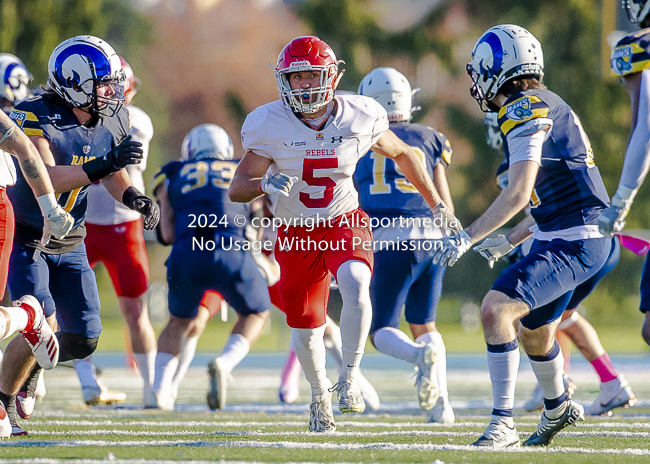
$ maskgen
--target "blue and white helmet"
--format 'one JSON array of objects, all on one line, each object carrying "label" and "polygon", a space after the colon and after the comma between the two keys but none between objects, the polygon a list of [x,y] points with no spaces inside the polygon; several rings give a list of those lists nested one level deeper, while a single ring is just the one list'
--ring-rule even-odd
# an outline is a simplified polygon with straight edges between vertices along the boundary
[{"label": "blue and white helmet", "polygon": [[648,16],[650,12],[650,1],[646,0],[622,0],[627,13],[629,19],[631,23],[637,24],[641,24]]},{"label": "blue and white helmet", "polygon": [[358,91],[359,94],[368,96],[379,102],[387,111],[389,121],[393,122],[404,121],[410,121],[412,112],[421,108],[412,106],[413,96],[419,89],[412,89],[408,79],[401,73],[395,69],[390,67],[381,67],[374,69],[362,79]]},{"label": "blue and white helmet", "polygon": [[181,161],[196,160],[207,158],[215,158],[221,160],[232,160],[234,156],[234,150],[232,142],[225,130],[219,126],[214,124],[202,124],[192,129],[184,138],[182,145]]},{"label": "blue and white helmet", "polygon": [[0,53],[0,98],[4,98],[12,102],[17,103],[28,97],[30,93],[30,85],[33,78],[20,59],[13,55],[8,53]]},{"label": "blue and white helmet", "polygon": [[488,111],[487,103],[496,96],[499,90],[506,82],[518,77],[526,75],[533,75],[541,82],[543,75],[543,56],[541,44],[530,32],[519,26],[506,24],[492,27],[481,36],[474,47],[470,61],[467,65],[467,72],[473,82],[469,92],[477,101],[483,111]]},{"label": "blue and white helmet", "polygon": [[[111,116],[115,115],[124,102],[124,91],[125,77],[119,57],[112,47],[104,41],[96,37],[87,35],[74,37],[65,41],[56,47],[49,59],[48,68],[49,84],[53,91],[74,107],[83,108],[89,107],[90,112],[103,116]],[[97,89],[98,85],[110,85],[113,91],[112,95],[106,96],[97,96]]]}]

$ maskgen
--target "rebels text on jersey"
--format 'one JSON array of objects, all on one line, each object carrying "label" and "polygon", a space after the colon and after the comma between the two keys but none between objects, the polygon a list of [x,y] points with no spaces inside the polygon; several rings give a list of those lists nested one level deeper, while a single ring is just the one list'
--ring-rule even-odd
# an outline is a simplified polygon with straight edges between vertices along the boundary
[{"label": "rebels text on jersey", "polygon": [[323,219],[333,218],[357,209],[358,201],[352,178],[357,162],[377,141],[388,126],[387,113],[381,105],[369,97],[353,95],[335,96],[336,107],[333,119],[323,130],[316,131],[303,124],[293,112],[283,107],[279,100],[259,107],[249,114],[242,128],[242,148],[274,161],[267,174],[272,175],[281,172],[287,175],[298,177],[299,181],[295,183],[287,198],[280,195],[274,213],[277,218],[294,219],[317,216]]},{"label": "rebels text on jersey", "polygon": [[[359,161],[354,177],[354,182],[359,194],[359,199],[362,209],[372,216],[377,217],[394,217],[398,216],[411,217],[432,217],[431,209],[417,189],[406,178],[394,161],[370,151]],[[433,169],[437,163],[442,163],[447,167],[451,162],[452,150],[451,145],[447,138],[441,133],[432,128],[418,124],[402,123],[393,123],[389,127],[400,139],[410,146],[419,158],[429,175],[433,179]]]},{"label": "rebels text on jersey", "polygon": [[597,229],[597,217],[600,210],[607,206],[609,199],[599,171],[594,162],[593,152],[590,143],[578,117],[568,105],[558,96],[549,90],[531,89],[510,96],[499,112],[499,123],[503,136],[506,161],[510,165],[509,135],[522,134],[536,131],[535,127],[551,127],[542,147],[541,163],[537,176],[530,203],[531,213],[540,231],[549,233],[570,229],[575,230],[583,238],[599,235]]},{"label": "rebels text on jersey", "polygon": [[236,162],[208,158],[200,160],[176,161],[164,165],[155,177],[154,193],[162,183],[166,183],[169,201],[175,214],[175,239],[174,246],[192,246],[192,238],[200,236],[210,240],[223,236],[244,237],[244,229],[248,214],[248,205],[239,203],[233,203],[228,196],[228,190],[237,166]]},{"label": "rebels text on jersey", "polygon": [[[103,156],[122,141],[129,133],[129,117],[126,109],[121,108],[116,116],[108,118],[100,118],[94,126],[88,127],[81,124],[68,106],[57,97],[44,94],[20,102],[10,116],[23,130],[27,136],[41,136],[47,139],[56,165],[80,165],[87,161]],[[75,221],[72,234],[61,240],[52,237],[47,247],[42,247],[39,243],[43,228],[43,218],[33,192],[19,169],[15,186],[9,188],[9,195],[14,208],[16,220],[16,243],[37,247],[49,253],[61,253],[75,248],[83,239],[85,232],[82,225],[86,215],[87,205],[86,197],[88,185],[57,195],[57,202],[74,217]]]}]

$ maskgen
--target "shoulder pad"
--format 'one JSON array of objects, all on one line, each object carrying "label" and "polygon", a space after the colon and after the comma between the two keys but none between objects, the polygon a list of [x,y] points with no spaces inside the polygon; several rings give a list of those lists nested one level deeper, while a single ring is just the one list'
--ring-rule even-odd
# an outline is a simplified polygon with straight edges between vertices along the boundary
[{"label": "shoulder pad", "polygon": [[650,67],[650,54],[647,52],[650,47],[650,29],[644,29],[632,34],[628,35],[619,41],[612,52],[610,63],[611,69],[612,76],[624,76],[642,71],[644,69]]},{"label": "shoulder pad", "polygon": [[531,120],[538,118],[544,118],[548,117],[549,110],[549,106],[541,99],[539,95],[526,95],[518,94],[513,101],[508,102],[500,110],[498,116],[498,122],[503,134],[506,135],[512,130],[522,125]]},{"label": "shoulder pad", "polygon": [[39,119],[37,115],[42,112],[40,96],[22,102],[17,105],[9,116],[28,136],[43,136],[43,133]]}]

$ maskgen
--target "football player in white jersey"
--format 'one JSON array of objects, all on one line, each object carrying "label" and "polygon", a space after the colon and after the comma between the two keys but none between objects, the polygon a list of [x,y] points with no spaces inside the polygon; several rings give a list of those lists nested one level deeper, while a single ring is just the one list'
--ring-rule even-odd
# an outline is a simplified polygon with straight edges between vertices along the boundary
[{"label": "football player in white jersey", "polygon": [[[148,288],[149,272],[149,263],[144,241],[141,215],[116,201],[99,181],[91,185],[88,191],[88,213],[86,219],[87,234],[85,240],[89,263],[93,267],[99,262],[103,262],[110,276],[117,294],[119,306],[128,326],[133,357],[143,379],[143,403],[145,407],[151,406],[151,386],[153,381],[156,352],[156,337],[147,312],[145,294]],[[143,173],[146,168],[150,142],[153,136],[153,125],[147,113],[131,103],[137,92],[139,81],[128,63],[120,56],[121,64],[127,80],[127,88],[125,92],[125,106],[129,113],[132,139],[142,144],[143,157],[140,163],[126,168],[133,183],[141,191],[145,190]],[[102,403],[108,404],[125,401],[125,393],[110,391],[97,380],[94,366],[90,358],[75,361],[75,368],[81,384],[83,399],[87,405]]]},{"label": "football player in white jersey", "polygon": [[[317,37],[307,36],[293,39],[280,53],[275,71],[281,99],[257,108],[249,114],[242,128],[242,141],[246,154],[237,169],[229,190],[230,198],[237,202],[248,202],[264,194],[279,193],[274,216],[285,223],[279,228],[275,256],[281,267],[280,296],[292,334],[294,347],[312,390],[309,429],[316,432],[334,431],[335,427],[331,406],[331,391],[339,393],[339,409],[343,412],[362,412],[366,408],[356,380],[372,317],[369,289],[373,263],[372,234],[368,215],[360,209],[352,178],[358,160],[370,149],[381,155],[394,159],[407,178],[422,194],[440,222],[447,225],[450,233],[461,228],[459,222],[446,207],[413,150],[389,130],[386,110],[371,98],[354,95],[333,96],[340,78],[339,64],[332,49]],[[332,273],[336,276],[343,302],[340,321],[344,367],[340,372],[339,381],[332,387],[326,376],[323,335],[326,324],[326,309]]]}]

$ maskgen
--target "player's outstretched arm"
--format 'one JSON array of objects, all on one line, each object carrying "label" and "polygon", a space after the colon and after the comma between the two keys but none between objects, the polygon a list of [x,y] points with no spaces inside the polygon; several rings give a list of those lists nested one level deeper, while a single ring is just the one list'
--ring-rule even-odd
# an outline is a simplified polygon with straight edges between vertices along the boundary
[{"label": "player's outstretched arm", "polygon": [[487,238],[480,244],[472,249],[488,260],[489,267],[492,268],[497,261],[511,252],[518,245],[532,235],[530,228],[534,226],[536,221],[529,215],[514,227],[505,235],[500,234],[496,237]]},{"label": "player's outstretched arm", "polygon": [[44,236],[51,235],[62,238],[68,234],[74,225],[74,220],[70,214],[57,204],[53,186],[45,165],[38,150],[25,134],[16,125],[13,121],[0,111],[0,140],[0,148],[12,154],[19,160],[19,164],[24,176],[34,193],[44,218]]},{"label": "player's outstretched arm", "polygon": [[146,230],[151,230],[157,225],[160,218],[160,210],[156,202],[139,191],[134,187],[130,178],[126,170],[122,169],[108,176],[101,179],[102,184],[115,199],[131,209],[140,213],[143,217],[143,225]]},{"label": "player's outstretched arm", "polygon": [[265,193],[272,193],[268,190],[263,190],[263,180],[267,171],[272,163],[271,159],[258,155],[251,151],[248,151],[238,165],[230,185],[228,194],[231,201],[239,203],[247,203],[251,201]]},{"label": "player's outstretched arm", "polygon": [[447,178],[446,173],[446,166],[442,163],[437,163],[433,168],[433,175],[432,179],[435,187],[440,196],[451,213],[453,214],[455,210],[453,203]]}]

